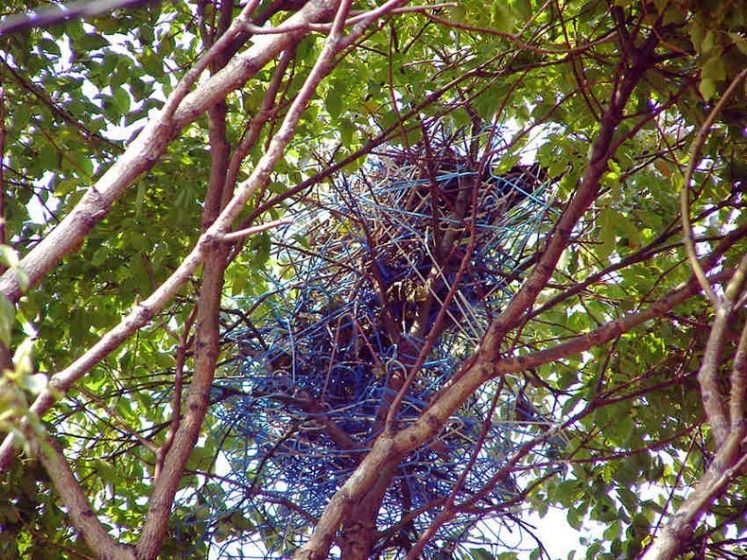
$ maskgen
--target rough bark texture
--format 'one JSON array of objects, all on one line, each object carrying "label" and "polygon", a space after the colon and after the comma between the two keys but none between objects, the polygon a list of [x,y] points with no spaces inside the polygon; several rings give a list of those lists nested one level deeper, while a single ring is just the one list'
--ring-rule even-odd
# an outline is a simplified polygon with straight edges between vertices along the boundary
[{"label": "rough bark texture", "polygon": [[[184,116],[170,120],[169,113],[164,110],[161,115],[150,122],[128,149],[89,191],[75,208],[49,235],[21,260],[20,265],[28,274],[31,287],[39,282],[65,254],[77,248],[90,230],[105,216],[112,204],[126,189],[138,175],[151,167],[162,153],[171,137],[178,129],[174,123],[189,124]],[[250,178],[242,184],[219,220],[200,239],[191,253],[185,257],[177,271],[150,296],[138,304],[122,321],[119,325],[104,335],[98,342],[66,369],[52,376],[49,384],[53,390],[43,390],[30,409],[36,414],[41,416],[55,401],[54,393],[64,393],[81,377],[152,318],[171,298],[202,261],[205,249],[229,231],[235,218],[243,208],[250,196],[269,180],[269,174],[292,136],[294,124],[281,128],[261,161]],[[251,62],[251,68],[243,73],[240,68],[236,71],[247,80],[257,71],[258,59],[264,65],[285,48],[295,43],[300,35],[292,33],[289,38],[284,34],[267,36],[243,55],[241,59]],[[291,18],[297,24],[326,19],[330,17],[334,3],[314,0]],[[13,301],[22,295],[14,272],[8,271],[0,279],[0,292]],[[199,97],[189,104],[192,121],[208,108],[200,94],[205,87],[214,93],[219,90],[212,78],[194,92]],[[0,446],[0,471],[7,469],[13,454],[13,437],[9,434]],[[182,109],[187,101],[172,97],[166,104],[173,102]],[[306,92],[306,103],[311,92]],[[222,90],[225,97],[230,91]],[[203,64],[208,65],[211,56]]]},{"label": "rough bark texture", "polygon": [[[168,101],[175,101],[174,112],[163,110],[157,118],[151,120],[115,163],[87,192],[76,206],[55,229],[51,232],[22,259],[19,266],[27,273],[30,287],[36,286],[65,255],[77,249],[91,229],[107,215],[112,205],[140,175],[152,167],[158,161],[175,134],[248,80],[284,50],[295,44],[308,32],[307,23],[328,20],[338,3],[332,0],[311,0],[284,23],[294,27],[295,31],[257,37],[253,45],[245,53],[235,56],[225,68],[182,99],[173,97]],[[15,303],[21,295],[20,285],[13,271],[7,271],[0,279],[0,292]]]},{"label": "rough bark texture", "polygon": [[[320,560],[326,557],[340,527],[344,526],[358,500],[374,487],[380,473],[391,469],[394,462],[436,436],[452,413],[483,383],[497,375],[508,373],[506,360],[499,359],[502,341],[508,331],[519,324],[552,274],[563,251],[569,243],[574,226],[595,199],[601,178],[606,170],[616,129],[623,117],[623,110],[635,87],[653,60],[653,51],[658,41],[653,34],[638,48],[631,42],[624,47],[635,55],[631,67],[619,67],[619,85],[614,90],[607,110],[602,117],[598,137],[594,143],[591,158],[584,177],[577,191],[563,213],[550,237],[539,261],[511,303],[489,328],[474,359],[467,361],[463,369],[455,375],[454,381],[441,392],[418,420],[410,427],[391,436],[386,433],[377,439],[372,449],[352,476],[330,501],[310,539],[293,557],[299,560]],[[507,360],[519,371],[530,366],[522,359]],[[617,335],[616,328],[610,334]]]}]

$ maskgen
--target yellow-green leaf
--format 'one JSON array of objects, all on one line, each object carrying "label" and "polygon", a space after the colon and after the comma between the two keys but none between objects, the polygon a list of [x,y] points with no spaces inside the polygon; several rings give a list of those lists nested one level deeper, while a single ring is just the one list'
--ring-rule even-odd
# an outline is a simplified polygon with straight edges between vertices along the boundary
[{"label": "yellow-green leaf", "polygon": [[703,78],[700,82],[699,87],[699,91],[704,100],[709,101],[713,96],[715,92],[716,88],[714,80],[707,78]]}]

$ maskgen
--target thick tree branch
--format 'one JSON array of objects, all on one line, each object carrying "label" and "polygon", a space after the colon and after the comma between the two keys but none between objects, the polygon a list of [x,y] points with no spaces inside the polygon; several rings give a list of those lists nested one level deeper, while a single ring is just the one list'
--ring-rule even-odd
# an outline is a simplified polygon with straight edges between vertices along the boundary
[{"label": "thick tree branch", "polygon": [[736,352],[734,357],[730,382],[731,386],[730,403],[729,411],[730,415],[730,427],[731,431],[747,429],[745,414],[745,399],[747,396],[747,323],[744,324]]},{"label": "thick tree branch", "polygon": [[[228,258],[229,245],[216,243],[206,248],[202,278],[197,305],[195,341],[194,370],[186,402],[184,417],[180,421],[164,459],[161,474],[155,482],[141,536],[135,548],[140,559],[156,558],[167,530],[171,508],[188,459],[197,441],[202,424],[210,402],[210,393],[219,352],[220,326],[219,322],[221,295]],[[202,229],[207,230],[219,215],[223,191],[226,186],[226,175],[230,151],[227,139],[226,117],[228,108],[222,101],[208,110],[211,157],[210,177],[202,213]]]},{"label": "thick tree branch", "polygon": [[[5,113],[5,108],[6,104],[4,87],[0,86],[0,244],[6,244],[6,222],[5,193],[6,188],[5,179],[5,140],[6,136]],[[0,264],[0,272],[4,272],[5,267]]]},{"label": "thick tree branch", "polygon": [[[413,425],[393,435],[385,433],[376,440],[370,452],[348,480],[331,499],[310,539],[294,556],[297,560],[319,560],[325,558],[336,534],[352,504],[374,485],[380,473],[387,472],[389,466],[436,435],[450,415],[462,403],[483,383],[494,376],[523,369],[527,366],[523,357],[496,362],[505,332],[516,325],[544,287],[552,274],[559,258],[569,241],[573,228],[595,198],[601,177],[606,170],[612,142],[616,128],[623,117],[623,108],[644,71],[652,62],[652,53],[657,41],[653,35],[644,42],[630,68],[621,79],[619,87],[614,88],[609,107],[603,116],[599,136],[594,144],[591,159],[581,185],[553,230],[543,254],[527,280],[505,310],[489,328],[476,355],[465,363],[463,370],[454,377],[454,381],[439,394],[431,405]],[[605,333],[588,335],[587,344],[595,345],[619,335],[618,325],[611,325]],[[629,318],[630,328],[639,322]],[[665,308],[658,308],[651,313],[663,313]]]},{"label": "thick tree branch", "polygon": [[[187,74],[171,95],[159,115],[151,120],[115,163],[86,193],[81,200],[56,228],[52,231],[21,260],[20,266],[27,274],[30,287],[38,284],[60,259],[78,247],[93,227],[107,215],[113,203],[122,195],[135,179],[155,164],[177,132],[252,77],[271,60],[284,50],[297,43],[303,36],[304,32],[290,32],[286,34],[258,37],[245,53],[233,57],[223,70],[212,77],[187,96],[188,90],[211,61],[230,48],[232,38],[237,36],[249,14],[244,13]],[[301,23],[322,20],[329,17],[335,4],[332,0],[311,0],[287,21]],[[9,270],[0,279],[0,292],[13,301],[17,301],[21,294],[20,286],[15,274]]]},{"label": "thick tree branch", "polygon": [[[5,170],[5,150],[6,128],[5,110],[6,104],[5,89],[0,85],[0,244],[6,244],[6,193]],[[12,369],[12,359],[10,349],[5,343],[0,342],[0,371],[7,369]],[[6,267],[0,264],[0,273],[5,272]]]},{"label": "thick tree branch", "polygon": [[[155,558],[166,530],[171,506],[186,462],[196,442],[209,403],[210,393],[218,352],[220,295],[228,253],[226,245],[218,243],[207,246],[207,257],[205,262],[203,284],[201,288],[197,322],[195,370],[187,402],[185,417],[175,437],[174,443],[164,463],[164,475],[158,479],[149,503],[149,509],[141,538],[136,547],[139,556],[145,559]],[[279,160],[319,82],[332,70],[334,57],[339,51],[342,25],[350,6],[350,1],[342,0],[335,19],[335,25],[313,69],[290,108],[287,116],[270,145],[268,150],[250,179],[261,169],[263,174],[258,176],[257,185],[264,185],[274,164]],[[216,233],[224,232],[234,220],[226,220],[223,214],[238,213],[244,205],[245,200],[239,205],[235,199],[241,196],[244,189],[240,187],[224,211],[207,230],[208,235],[213,227],[223,223]],[[219,172],[221,176],[216,178],[215,184],[224,184],[229,155],[223,144]],[[210,214],[217,215],[219,208],[206,206],[204,224],[205,228],[210,225]],[[213,142],[220,142],[220,134],[225,139],[225,127],[210,137]],[[225,126],[225,111],[221,111],[220,123]],[[217,202],[222,199],[218,193]]]},{"label": "thick tree branch", "polygon": [[715,458],[691,494],[680,506],[672,518],[665,526],[662,532],[642,557],[643,560],[669,560],[675,558],[685,545],[690,542],[696,522],[713,501],[725,491],[734,478],[740,475],[747,463],[747,455],[742,450],[744,434],[744,429],[732,431],[717,453]]},{"label": "thick tree branch", "polygon": [[186,320],[182,329],[176,349],[174,373],[174,382],[172,403],[171,420],[166,436],[161,446],[156,449],[155,454],[156,463],[154,470],[154,479],[157,480],[163,470],[163,464],[166,456],[172,445],[181,421],[182,411],[181,406],[184,375],[184,368],[188,348],[192,345],[193,339],[189,336],[196,316],[196,308],[194,308]]},{"label": "thick tree branch", "polygon": [[[32,412],[40,416],[52,406],[56,395],[63,394],[77,381],[136,331],[149,322],[175,294],[202,262],[207,248],[215,243],[219,243],[230,230],[232,223],[240,213],[251,196],[263,187],[269,180],[270,173],[283,154],[285,147],[292,138],[295,127],[319,82],[332,68],[334,52],[328,56],[323,67],[310,75],[294,101],[280,129],[273,139],[268,149],[248,179],[238,187],[237,191],[218,218],[200,237],[194,248],[167,280],[147,298],[136,305],[133,309],[119,324],[104,335],[85,353],[66,368],[51,377],[49,386],[39,394],[31,408]],[[0,472],[8,467],[13,451],[13,437],[9,434],[0,446]],[[18,295],[16,278],[5,274],[0,284],[6,279],[16,287],[12,293]],[[46,260],[47,250],[43,250],[41,255],[48,266],[53,266],[54,262]],[[54,236],[54,231],[67,231],[61,225],[49,235]],[[223,36],[215,45],[222,43]],[[34,251],[46,242],[47,238]]]},{"label": "thick tree branch", "polygon": [[[728,484],[740,473],[747,463],[747,456],[743,449],[746,427],[744,415],[744,402],[747,366],[747,325],[743,327],[738,346],[732,365],[729,411],[731,418],[727,418],[727,409],[722,401],[718,375],[726,331],[735,300],[739,298],[747,270],[747,255],[741,261],[731,280],[727,285],[723,297],[717,296],[716,317],[710,333],[701,367],[698,373],[704,410],[718,448],[716,457],[691,494],[679,508],[657,539],[643,557],[647,560],[668,560],[674,557],[690,542],[695,524],[712,502],[728,488]],[[706,277],[701,262],[693,269],[700,271],[696,277],[701,286],[704,278],[710,287],[712,281]]]},{"label": "thick tree branch", "polygon": [[716,314],[698,375],[703,405],[717,448],[716,456],[690,496],[681,504],[662,532],[642,557],[646,560],[668,560],[673,558],[690,543],[696,522],[718,497],[726,491],[730,482],[743,471],[747,463],[747,455],[744,451],[745,425],[744,412],[745,380],[747,348],[747,326],[744,326],[733,362],[731,377],[731,393],[728,408],[722,401],[719,374],[726,330],[735,308],[743,304],[742,294],[747,274],[747,256],[743,256],[731,280],[724,289],[723,296],[717,294],[698,260],[693,239],[689,215],[689,186],[699,159],[700,151],[716,118],[725,105],[727,99],[747,76],[746,68],[734,79],[701,128],[693,144],[680,198],[683,227],[683,239],[691,266],[695,275],[715,309]]},{"label": "thick tree branch", "polygon": [[[725,406],[722,400],[719,379],[719,372],[726,331],[728,327],[731,311],[727,306],[719,305],[716,309],[716,315],[707,341],[698,375],[698,379],[700,386],[702,404],[712,431],[717,446],[721,446],[725,441],[729,433],[729,423]],[[708,280],[704,272],[700,270],[695,274],[702,286],[703,279]]]},{"label": "thick tree branch", "polygon": [[67,513],[88,546],[98,558],[110,560],[135,560],[135,555],[132,547],[119,544],[110,536],[93,511],[87,497],[74,475],[57,443],[50,437],[37,432],[27,423],[23,430],[33,455],[39,459],[53,483],[67,509]]},{"label": "thick tree branch", "polygon": [[706,280],[705,276],[699,265],[698,258],[693,239],[692,227],[690,219],[690,203],[689,198],[690,194],[690,184],[696,168],[700,160],[700,152],[716,119],[724,107],[727,101],[747,75],[747,69],[743,69],[733,80],[717,104],[710,112],[706,120],[699,130],[690,150],[688,165],[685,174],[682,189],[680,193],[680,207],[683,232],[683,240],[691,266],[699,280],[707,297],[716,308],[720,300]]},{"label": "thick tree branch", "polygon": [[61,23],[67,20],[101,15],[120,9],[131,9],[161,1],[159,0],[78,0],[62,6],[54,5],[40,10],[31,14],[14,14],[3,19],[0,23],[0,36],[18,32],[37,27],[45,27]]},{"label": "thick tree branch", "polygon": [[[501,343],[506,332],[517,324],[534,303],[540,291],[544,288],[554,271],[559,259],[569,242],[574,227],[596,197],[602,175],[606,172],[614,135],[618,125],[623,120],[623,110],[636,85],[646,70],[653,63],[653,52],[657,42],[653,33],[637,51],[632,66],[623,74],[618,87],[614,88],[607,109],[603,115],[598,138],[594,143],[590,160],[580,186],[556,224],[540,259],[518,292],[498,318],[490,326],[480,347],[480,353],[487,353],[486,359],[495,359],[498,355]],[[618,70],[622,71],[622,62]]]},{"label": "thick tree branch", "polygon": [[693,239],[689,211],[689,186],[700,156],[700,151],[716,118],[723,108],[727,100],[747,75],[745,68],[732,82],[722,97],[710,113],[706,121],[700,129],[691,149],[689,162],[685,175],[683,188],[680,194],[681,215],[683,232],[683,240],[690,264],[706,295],[715,309],[715,316],[698,376],[703,406],[717,446],[723,446],[730,431],[730,425],[725,404],[722,401],[719,379],[719,371],[726,332],[734,310],[734,304],[738,300],[743,287],[747,268],[747,258],[743,259],[732,280],[727,287],[723,296],[717,295],[708,281],[698,259]]}]

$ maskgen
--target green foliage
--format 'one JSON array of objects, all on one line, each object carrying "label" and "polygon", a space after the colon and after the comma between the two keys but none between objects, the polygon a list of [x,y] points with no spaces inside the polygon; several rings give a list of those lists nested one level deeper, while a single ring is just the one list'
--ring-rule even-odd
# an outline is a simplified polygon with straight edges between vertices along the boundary
[{"label": "green foliage", "polygon": [[[505,172],[533,150],[547,175],[558,180],[555,204],[559,212],[576,191],[588,167],[591,143],[599,136],[600,115],[616,86],[611,74],[621,58],[608,3],[593,0],[556,6],[528,0],[481,2],[471,0],[437,13],[438,21],[420,13],[399,14],[343,57],[297,126],[297,136],[272,174],[270,187],[246,207],[244,219],[269,200],[378,139],[405,148],[421,141],[420,121],[440,119],[458,129],[480,120],[504,124],[507,134],[495,172]],[[677,194],[689,144],[711,107],[747,62],[746,17],[738,2],[685,2],[613,2],[625,22],[639,21],[646,30],[661,18],[659,58],[636,88],[614,137],[619,144],[604,176],[593,209],[582,218],[537,307],[592,278],[581,290],[533,316],[511,342],[513,350],[541,350],[639,310],[680,286],[691,275],[679,243]],[[26,283],[16,255],[25,255],[70,212],[93,182],[107,171],[201,52],[200,31],[191,4],[162,2],[131,11],[0,38],[0,79],[5,90],[4,217],[7,245],[0,245],[0,265]],[[523,463],[528,502],[542,516],[553,506],[563,507],[574,530],[597,521],[605,530],[589,539],[585,558],[635,558],[664,509],[660,496],[641,499],[645,484],[673,487],[678,501],[711,460],[694,373],[702,358],[709,311],[698,298],[604,346],[539,367],[531,399],[540,407],[551,401],[562,421],[579,416],[565,427],[559,452],[565,469],[547,478],[538,456]],[[15,371],[4,372],[0,429],[14,430],[45,377],[68,366],[171,275],[197,241],[210,163],[206,121],[201,118],[174,139],[165,155],[125,194],[79,248],[22,299],[17,308],[0,295],[0,343],[13,349],[33,335],[35,370],[19,354]],[[196,276],[161,314],[86,375],[44,421],[64,448],[84,491],[125,542],[136,540],[155,470],[155,458],[138,438],[162,445],[171,419],[176,349],[195,302],[200,282]],[[64,509],[37,463],[17,460],[4,476],[0,490],[0,555],[4,558],[61,558],[89,552],[65,521]],[[162,557],[206,557],[208,546],[259,532],[269,547],[284,539],[238,513],[212,517],[221,444],[211,437],[211,418],[191,456]],[[729,101],[706,146],[693,212],[703,254],[714,249],[725,232],[744,224],[732,191],[746,180],[744,130],[747,92],[743,89]],[[244,302],[268,292],[261,270],[279,264],[270,260],[271,236],[254,235],[234,257],[225,275],[221,376],[231,376],[236,349],[228,335],[234,322],[251,325]],[[247,178],[322,47],[315,35],[297,45],[291,71],[282,82],[279,110],[240,170],[239,180]],[[236,142],[261,103],[275,68],[271,65],[227,100],[229,138]],[[738,483],[707,519],[713,540],[743,526],[744,483]],[[475,560],[519,558],[515,552],[473,547],[467,553]],[[11,0],[2,7],[3,14],[24,11],[36,3]],[[581,37],[597,41],[570,57],[564,50]],[[722,261],[731,267],[747,248],[740,240]],[[295,243],[314,251],[314,236],[298,233]],[[283,216],[279,205],[259,218],[268,220]],[[342,171],[365,170],[363,157]],[[249,313],[258,318],[270,310],[260,304]],[[189,383],[193,362],[186,359],[185,381]],[[726,354],[731,356],[737,343],[730,337]]]}]

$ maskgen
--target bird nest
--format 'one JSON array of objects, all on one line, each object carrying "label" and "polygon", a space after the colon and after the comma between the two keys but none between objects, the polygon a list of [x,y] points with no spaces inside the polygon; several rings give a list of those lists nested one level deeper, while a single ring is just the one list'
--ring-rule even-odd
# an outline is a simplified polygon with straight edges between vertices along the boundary
[{"label": "bird nest", "polygon": [[[233,335],[239,356],[239,370],[221,379],[215,389],[223,394],[214,410],[227,464],[219,501],[224,515],[240,513],[254,531],[233,531],[229,540],[233,548],[259,536],[263,543],[254,545],[273,558],[286,553],[304,539],[330,498],[355,469],[381,431],[390,405],[412,369],[418,368],[395,417],[400,428],[415,420],[426,408],[431,398],[455,373],[461,360],[474,351],[486,326],[514,292],[550,222],[550,182],[539,165],[516,164],[502,170],[492,143],[437,129],[417,146],[375,154],[354,176],[341,179],[287,208],[292,224],[273,233],[270,271],[266,272],[267,293],[240,304],[252,312],[249,327]],[[471,467],[456,493],[457,503],[492,484],[473,506],[489,517],[510,515],[508,505],[521,490],[511,477],[494,478],[512,452],[537,431],[516,421],[516,396],[505,390],[496,398],[496,386],[488,386],[455,412],[436,439],[403,460],[384,496],[378,519],[380,548],[403,551],[433,520],[437,506],[452,492],[470,459]],[[463,534],[474,529],[475,518],[444,525],[433,542],[442,547],[456,547]]]}]

